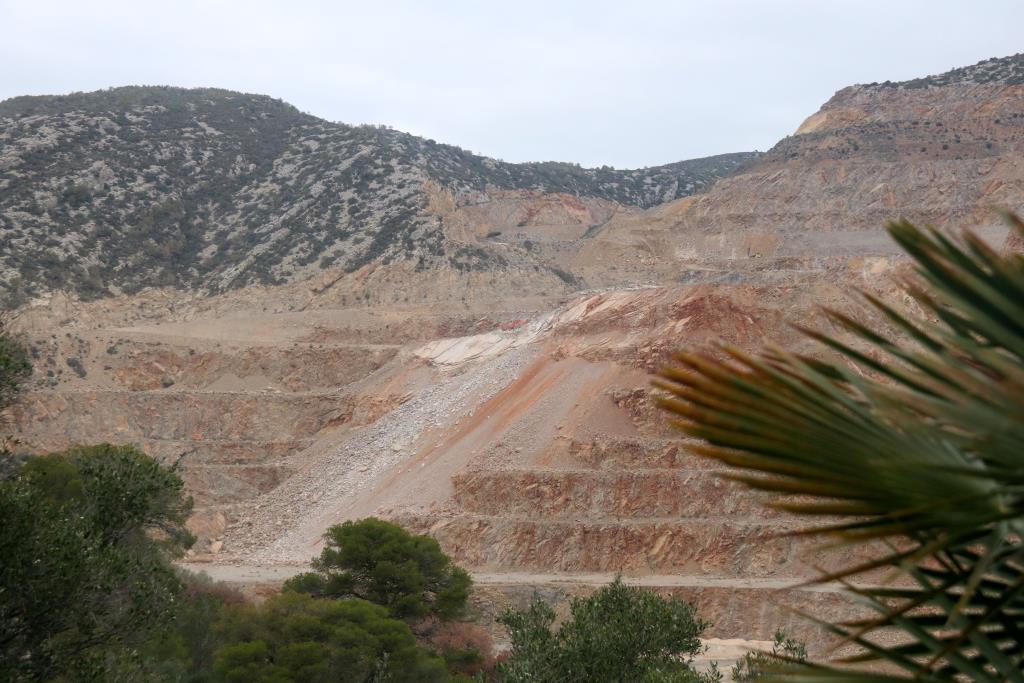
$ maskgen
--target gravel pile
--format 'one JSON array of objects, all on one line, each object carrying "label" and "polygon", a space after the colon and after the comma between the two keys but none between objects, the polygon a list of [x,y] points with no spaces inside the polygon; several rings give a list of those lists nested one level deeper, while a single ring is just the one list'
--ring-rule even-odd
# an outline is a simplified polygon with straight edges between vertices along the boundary
[{"label": "gravel pile", "polygon": [[415,444],[427,430],[447,427],[464,416],[471,416],[476,408],[515,380],[536,353],[534,347],[521,347],[471,365],[422,391],[373,424],[349,435],[323,457],[252,503],[227,530],[224,551],[238,560],[270,564],[307,562],[314,553],[311,546],[329,526],[340,521],[338,511],[394,466],[416,454]]}]

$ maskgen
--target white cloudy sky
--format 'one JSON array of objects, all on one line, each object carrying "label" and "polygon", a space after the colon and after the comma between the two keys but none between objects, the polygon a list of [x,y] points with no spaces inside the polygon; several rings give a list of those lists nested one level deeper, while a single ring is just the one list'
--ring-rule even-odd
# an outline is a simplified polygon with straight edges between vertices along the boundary
[{"label": "white cloudy sky", "polygon": [[779,0],[705,0],[455,1],[376,1],[63,0],[0,0],[0,99],[21,94],[59,93],[127,84],[211,86],[275,95],[319,117],[352,123],[381,123],[511,161],[558,159],[590,165],[641,166],[724,152],[767,148],[794,129],[836,90],[850,83],[906,79],[1024,50],[1024,0]]}]

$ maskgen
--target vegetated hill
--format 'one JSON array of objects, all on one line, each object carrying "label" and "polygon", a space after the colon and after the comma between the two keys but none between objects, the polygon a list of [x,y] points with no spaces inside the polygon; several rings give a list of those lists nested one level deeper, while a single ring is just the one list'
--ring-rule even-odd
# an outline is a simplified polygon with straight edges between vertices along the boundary
[{"label": "vegetated hill", "polygon": [[943,73],[899,82],[871,83],[868,87],[907,89],[917,89],[959,84],[991,84],[1014,85],[1024,84],[1024,52],[1010,56],[999,58],[991,58],[966,67],[955,68]]},{"label": "vegetated hill", "polygon": [[14,98],[0,103],[0,293],[14,304],[43,291],[65,288],[88,298],[158,285],[212,292],[250,284],[287,282],[332,265],[353,271],[373,261],[413,260],[420,269],[452,264],[459,269],[485,267],[491,257],[486,248],[454,244],[445,237],[442,218],[428,211],[427,185],[440,186],[458,198],[494,188],[568,194],[646,207],[701,191],[718,178],[736,170],[757,153],[730,154],[639,170],[587,169],[565,163],[506,163],[383,127],[346,125],[324,121],[273,98],[215,89],[127,87],[83,94]]}]

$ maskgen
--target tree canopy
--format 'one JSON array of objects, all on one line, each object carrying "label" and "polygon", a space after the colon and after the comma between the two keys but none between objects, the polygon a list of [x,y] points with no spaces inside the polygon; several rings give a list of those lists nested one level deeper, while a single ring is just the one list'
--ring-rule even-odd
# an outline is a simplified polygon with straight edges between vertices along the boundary
[{"label": "tree canopy", "polygon": [[700,635],[710,624],[698,617],[694,606],[676,598],[664,598],[652,591],[625,585],[618,579],[586,598],[576,598],[571,602],[569,618],[555,629],[556,614],[552,608],[537,597],[526,610],[507,610],[499,620],[508,630],[511,646],[509,657],[499,665],[499,672],[506,683],[613,683],[622,681],[711,682],[718,680],[717,673],[700,674],[691,667],[692,656],[701,651]]},{"label": "tree canopy", "polygon": [[181,591],[181,583],[168,560],[179,555],[192,540],[183,524],[191,508],[178,475],[132,447],[101,445],[30,459],[14,477],[0,482],[0,630],[0,672],[6,680],[46,680],[63,674],[75,680],[103,680],[111,662],[129,654],[130,645],[164,620]]},{"label": "tree canopy", "polygon": [[319,557],[313,561],[314,572],[302,574],[288,581],[284,588],[321,597],[358,597],[386,607],[394,615],[403,618],[417,618],[431,614],[446,619],[458,617],[463,613],[472,583],[468,573],[453,564],[433,538],[411,534],[400,526],[375,518],[367,518],[331,527],[326,534],[326,546]]},{"label": "tree canopy", "polygon": [[408,625],[390,615],[387,609],[357,598],[340,600],[320,599],[292,591],[286,591],[260,606],[242,605],[229,609],[219,626],[224,644],[215,654],[214,679],[228,683],[323,683],[387,680],[402,683],[445,681],[449,679],[444,661],[419,648]]}]

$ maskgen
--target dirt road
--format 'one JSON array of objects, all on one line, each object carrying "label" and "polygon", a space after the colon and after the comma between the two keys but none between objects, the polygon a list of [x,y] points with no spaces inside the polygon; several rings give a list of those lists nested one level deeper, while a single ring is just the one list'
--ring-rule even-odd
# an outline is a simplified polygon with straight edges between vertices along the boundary
[{"label": "dirt road", "polygon": [[[643,576],[622,576],[625,584],[654,588],[693,587],[773,590],[790,589],[814,592],[840,592],[839,585],[803,586],[793,580],[720,577],[698,575],[647,575]],[[271,584],[280,583],[297,574],[310,570],[307,565],[252,565],[197,563],[179,563],[182,567],[194,572],[207,574],[210,578],[227,583],[254,584]],[[548,573],[514,572],[490,573],[471,573],[475,583],[481,585],[555,585],[598,586],[612,582],[616,575],[612,573]]]}]

